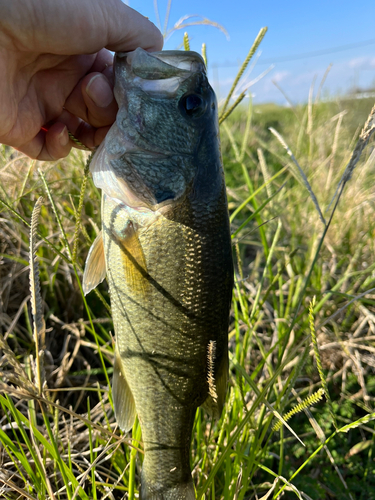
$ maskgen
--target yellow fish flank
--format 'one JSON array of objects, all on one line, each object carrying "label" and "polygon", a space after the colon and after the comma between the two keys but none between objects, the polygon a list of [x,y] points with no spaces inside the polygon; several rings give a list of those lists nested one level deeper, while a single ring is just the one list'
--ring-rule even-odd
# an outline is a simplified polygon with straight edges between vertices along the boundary
[{"label": "yellow fish flank", "polygon": [[119,107],[117,119],[94,158],[91,167],[95,184],[103,190],[102,207],[102,232],[95,241],[88,256],[84,277],[84,289],[86,294],[107,276],[116,335],[116,356],[112,389],[116,419],[123,430],[130,431],[137,413],[140,422],[145,453],[142,471],[140,495],[142,499],[193,500],[195,496],[189,463],[191,434],[197,406],[203,406],[211,415],[220,416],[225,400],[228,366],[227,332],[233,277],[232,255],[224,178],[220,154],[216,99],[207,79],[201,56],[192,52],[168,51],[150,54],[138,49],[130,54],[117,54],[115,62],[115,94]]}]

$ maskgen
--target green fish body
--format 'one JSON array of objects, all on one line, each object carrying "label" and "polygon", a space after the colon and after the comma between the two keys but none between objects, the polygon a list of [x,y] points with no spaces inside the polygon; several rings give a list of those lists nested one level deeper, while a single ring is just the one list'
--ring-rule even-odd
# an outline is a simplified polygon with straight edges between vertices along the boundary
[{"label": "green fish body", "polygon": [[119,105],[117,119],[94,158],[91,166],[95,184],[103,190],[102,209],[102,237],[98,237],[89,253],[84,278],[84,291],[88,292],[107,275],[116,337],[116,354],[113,383],[113,395],[116,419],[124,431],[131,429],[137,413],[141,427],[145,453],[143,464],[140,495],[142,499],[191,500],[195,498],[189,462],[191,434],[197,407],[203,406],[214,416],[220,416],[224,404],[228,369],[228,320],[233,282],[233,268],[226,193],[220,151],[216,98],[207,80],[203,61],[198,54],[191,52],[167,51],[150,54],[140,49],[128,54],[117,54],[115,62],[115,95]]}]

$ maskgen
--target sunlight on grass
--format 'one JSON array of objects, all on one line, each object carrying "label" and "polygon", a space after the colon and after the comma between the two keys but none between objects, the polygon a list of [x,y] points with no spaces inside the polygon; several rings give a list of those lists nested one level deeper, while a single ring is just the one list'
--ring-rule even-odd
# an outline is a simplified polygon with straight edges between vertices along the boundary
[{"label": "sunlight on grass", "polygon": [[[220,420],[213,423],[202,409],[197,410],[192,439],[191,465],[198,499],[278,498],[286,492],[285,498],[375,498],[374,450],[375,330],[374,168],[373,115],[360,133],[373,103],[367,100],[324,103],[310,99],[308,105],[291,109],[268,105],[233,108],[229,98],[220,111],[223,161],[226,173],[235,262],[235,284],[229,332],[230,376],[226,405]],[[0,344],[0,497],[8,499],[98,499],[137,498],[143,457],[141,431],[137,420],[130,435],[122,435],[113,416],[110,382],[114,358],[114,343],[107,284],[101,284],[97,293],[84,298],[81,285],[83,267],[90,246],[99,232],[100,194],[87,174],[87,153],[75,150],[68,158],[54,163],[37,163],[6,146],[0,146],[0,257],[1,261]],[[250,51],[247,65],[264,35],[263,28]],[[34,288],[29,292],[29,249]],[[190,39],[184,35],[186,49]]]}]

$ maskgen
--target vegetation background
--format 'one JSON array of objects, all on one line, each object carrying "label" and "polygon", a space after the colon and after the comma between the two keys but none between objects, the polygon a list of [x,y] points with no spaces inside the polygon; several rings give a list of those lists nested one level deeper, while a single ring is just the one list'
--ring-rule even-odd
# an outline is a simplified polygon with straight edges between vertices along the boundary
[{"label": "vegetation background", "polygon": [[[374,357],[375,347],[374,170],[373,113],[362,132],[373,103],[370,99],[320,101],[321,86],[314,100],[311,91],[307,105],[286,108],[270,105],[235,107],[230,98],[220,107],[223,158],[227,182],[235,261],[235,285],[229,332],[230,355],[230,381],[226,407],[219,422],[211,422],[202,409],[197,411],[192,439],[191,465],[198,498],[251,499],[291,498],[318,499],[375,499]],[[116,499],[137,497],[143,453],[139,424],[135,424],[131,435],[122,435],[113,416],[110,382],[113,364],[113,330],[106,282],[85,299],[81,289],[82,271],[89,248],[100,228],[100,195],[88,174],[86,153],[76,150],[66,159],[49,164],[32,161],[6,146],[0,148],[0,499]],[[241,75],[266,31],[261,31],[241,70]],[[185,49],[190,41],[184,36]]]}]

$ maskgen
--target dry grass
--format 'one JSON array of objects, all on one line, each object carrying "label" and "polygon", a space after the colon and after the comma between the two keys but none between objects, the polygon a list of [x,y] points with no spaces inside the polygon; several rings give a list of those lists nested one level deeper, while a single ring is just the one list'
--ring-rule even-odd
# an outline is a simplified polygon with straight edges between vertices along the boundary
[{"label": "dry grass", "polygon": [[[329,222],[333,207],[326,211],[349,162],[360,132],[343,110],[312,102],[307,107],[295,109],[293,121],[287,119],[287,111],[280,112],[280,128],[263,114],[254,114],[252,126],[247,111],[234,112],[223,127],[223,147],[236,256],[236,279],[229,337],[231,359],[229,392],[225,411],[219,423],[212,424],[200,409],[197,413],[193,435],[192,464],[198,498],[296,498],[374,498],[374,448],[375,334],[374,169],[373,141],[364,151],[343,192],[329,227],[323,224],[305,186],[309,183],[325,220]],[[109,383],[113,364],[113,339],[108,296],[105,282],[85,301],[80,286],[85,258],[100,225],[100,194],[89,179],[84,195],[82,215],[78,217],[86,154],[75,151],[67,160],[40,165],[3,146],[0,159],[1,194],[0,223],[0,384],[0,495],[7,499],[30,498],[135,498],[142,459],[142,445],[138,423],[131,436],[123,436],[114,421]],[[37,338],[41,346],[36,350],[29,286],[29,226],[34,206],[40,196],[44,197],[34,242],[39,268],[45,334]],[[337,431],[325,402],[310,408],[313,398],[300,407],[308,415],[298,414],[288,420],[292,433],[281,426],[280,434],[272,429],[274,423],[293,406],[322,387],[310,338],[310,321],[315,325],[323,376],[331,396]],[[305,175],[305,182],[292,159],[268,130],[271,125],[281,133]],[[309,307],[314,295],[316,300],[309,317]],[[46,182],[37,171],[42,168]]]}]

